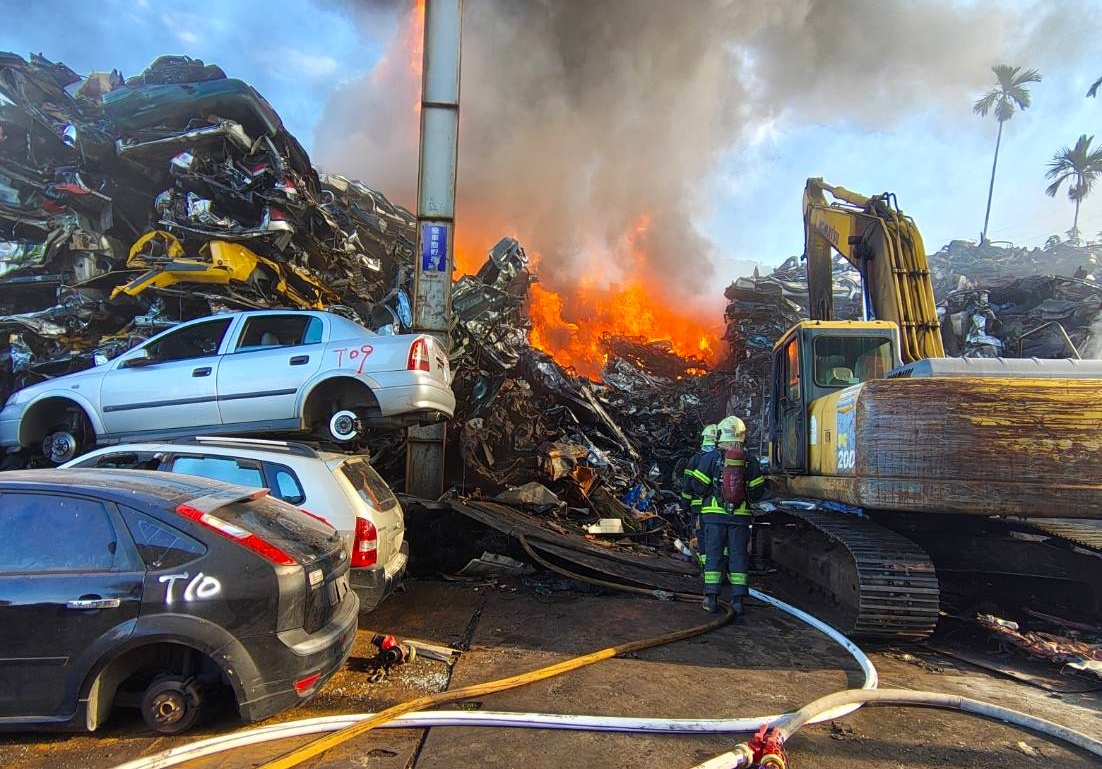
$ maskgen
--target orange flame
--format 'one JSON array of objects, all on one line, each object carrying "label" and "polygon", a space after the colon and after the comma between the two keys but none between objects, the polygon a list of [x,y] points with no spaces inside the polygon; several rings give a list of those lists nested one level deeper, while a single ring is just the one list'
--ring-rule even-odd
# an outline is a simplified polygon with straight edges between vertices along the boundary
[{"label": "orange flame", "polygon": [[[531,287],[529,310],[532,326],[529,340],[532,346],[551,355],[559,364],[574,368],[578,373],[598,380],[607,357],[601,341],[605,335],[641,338],[649,342],[670,341],[672,351],[683,357],[715,364],[720,346],[721,324],[702,320],[682,306],[674,306],[662,298],[668,294],[660,285],[640,277],[648,274],[647,236],[653,217],[644,211],[625,230],[621,252],[617,260],[595,260],[590,272],[573,285],[554,290],[538,282]],[[508,226],[499,229],[500,218],[475,211],[464,211],[457,224],[453,258],[458,274],[474,274],[485,264],[487,249],[507,234],[518,238],[528,250],[531,270],[538,275],[540,243],[526,242],[523,233],[511,232]],[[425,0],[413,0],[400,31],[400,50],[408,50],[407,71],[397,76],[412,83],[414,115],[419,119],[425,12]],[[376,70],[376,76],[395,76],[392,59]],[[702,375],[707,371],[688,368],[687,375]]]},{"label": "orange flame", "polygon": [[[715,363],[719,342],[718,330],[712,325],[678,313],[667,305],[641,281],[631,283],[625,288],[599,288],[581,285],[562,295],[535,283],[531,288],[530,301],[531,332],[529,341],[534,347],[548,353],[561,365],[571,366],[581,374],[597,380],[607,359],[602,340],[604,335],[638,337],[649,342],[667,340],[676,354],[691,359],[702,359],[710,365]],[[693,369],[687,373],[700,374],[705,372]]]},{"label": "orange flame", "polygon": [[[716,363],[719,346],[720,323],[702,320],[686,307],[671,304],[666,298],[670,293],[646,278],[648,262],[647,235],[653,220],[650,214],[642,213],[630,224],[623,238],[623,260],[601,260],[599,264],[605,270],[610,261],[624,262],[629,264],[631,277],[622,288],[610,275],[599,275],[596,269],[581,279],[577,285],[564,289],[561,294],[539,284],[532,285],[530,307],[532,326],[530,341],[533,346],[551,355],[562,365],[571,366],[579,373],[597,379],[608,357],[601,338],[623,336],[641,338],[649,342],[669,341],[673,352],[687,359],[702,360],[709,365]],[[690,369],[687,373],[697,376],[706,372],[699,369]],[[598,281],[604,279],[603,287],[598,286]]]}]

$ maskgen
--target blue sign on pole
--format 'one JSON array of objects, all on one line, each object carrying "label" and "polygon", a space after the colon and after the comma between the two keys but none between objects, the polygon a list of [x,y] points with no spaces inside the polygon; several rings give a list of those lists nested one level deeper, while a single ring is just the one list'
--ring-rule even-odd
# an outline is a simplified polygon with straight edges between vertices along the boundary
[{"label": "blue sign on pole", "polygon": [[448,231],[445,225],[427,223],[422,225],[422,270],[428,272],[447,272],[447,245]]}]

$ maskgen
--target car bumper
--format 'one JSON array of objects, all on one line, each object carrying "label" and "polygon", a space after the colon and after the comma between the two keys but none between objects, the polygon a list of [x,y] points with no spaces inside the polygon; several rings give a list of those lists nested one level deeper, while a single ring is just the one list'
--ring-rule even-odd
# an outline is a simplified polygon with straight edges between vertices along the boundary
[{"label": "car bumper", "polygon": [[349,573],[350,586],[359,598],[360,604],[360,612],[368,612],[378,607],[402,582],[408,563],[408,543],[403,543],[401,551],[384,566],[351,569]]},{"label": "car bumper", "polygon": [[[251,722],[260,721],[288,708],[303,703],[317,693],[342,666],[351,652],[356,634],[360,600],[351,590],[341,602],[340,608],[325,627],[310,635],[299,629],[264,637],[261,649],[249,648],[257,669],[273,676],[250,687],[246,698],[237,705],[243,721]],[[301,693],[295,689],[295,683],[316,674],[319,678]],[[253,647],[258,639],[250,639],[246,646]]]},{"label": "car bumper", "polygon": [[[412,383],[390,385],[380,380],[380,386],[374,390],[383,417],[397,417],[419,413],[425,414],[430,413],[441,414],[449,418],[455,414],[456,400],[450,387],[443,381],[426,374],[419,374]],[[402,378],[408,381],[408,375]],[[377,379],[384,379],[379,375]]]}]

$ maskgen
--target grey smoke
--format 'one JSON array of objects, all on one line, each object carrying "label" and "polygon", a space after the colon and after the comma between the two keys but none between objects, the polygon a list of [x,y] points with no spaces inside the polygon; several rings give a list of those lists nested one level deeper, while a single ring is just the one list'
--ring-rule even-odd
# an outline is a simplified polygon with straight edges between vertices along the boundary
[{"label": "grey smoke", "polygon": [[[991,64],[1021,54],[1013,63],[1046,68],[1063,48],[1086,45],[1094,33],[1064,17],[1088,12],[1078,3],[1049,3],[1033,8],[983,2],[850,0],[469,0],[465,4],[458,223],[459,238],[478,236],[485,251],[499,235],[514,234],[541,257],[540,276],[553,287],[570,286],[597,265],[602,275],[642,275],[673,299],[717,296],[715,263],[725,251],[700,233],[699,224],[709,212],[716,172],[726,154],[743,150],[756,128],[770,119],[790,124],[841,122],[888,130],[916,112],[937,107],[971,122],[970,101],[989,83]],[[377,71],[335,90],[316,131],[315,153],[324,167],[356,176],[412,207],[415,195],[417,121],[410,116],[412,79]],[[362,29],[390,28],[406,4],[328,0],[350,10]],[[645,212],[653,217],[641,243],[649,257],[643,265],[629,260],[623,237]],[[778,197],[793,210],[793,227],[799,227],[799,190],[782,190]],[[754,232],[747,232],[739,251],[751,250]]]}]

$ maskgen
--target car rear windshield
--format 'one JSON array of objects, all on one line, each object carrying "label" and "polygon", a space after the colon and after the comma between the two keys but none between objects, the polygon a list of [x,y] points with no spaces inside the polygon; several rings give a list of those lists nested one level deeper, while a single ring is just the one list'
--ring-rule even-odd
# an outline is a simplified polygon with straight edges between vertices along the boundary
[{"label": "car rear windshield", "polygon": [[237,502],[218,507],[211,514],[260,537],[295,558],[309,562],[327,555],[343,543],[335,529],[290,505],[268,496],[257,500]]},{"label": "car rear windshield", "polygon": [[363,500],[377,510],[385,510],[395,505],[397,501],[390,488],[366,460],[360,458],[349,460],[343,463],[340,468],[345,477],[357,491]]},{"label": "car rear windshield", "polygon": [[231,457],[182,455],[174,458],[169,469],[176,473],[199,476],[242,486],[261,488],[266,486],[260,463],[256,461],[239,459]]}]

